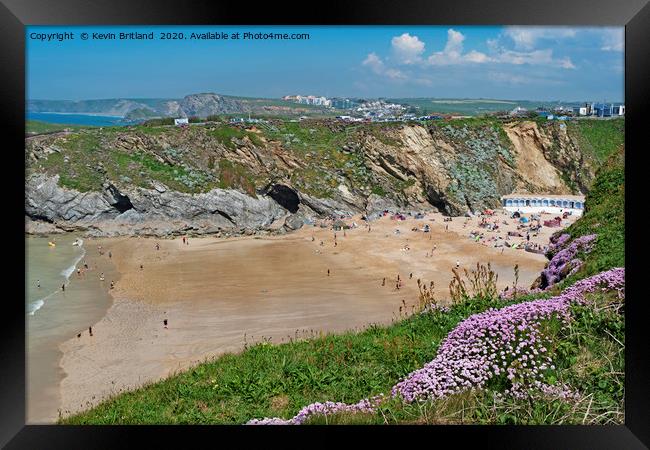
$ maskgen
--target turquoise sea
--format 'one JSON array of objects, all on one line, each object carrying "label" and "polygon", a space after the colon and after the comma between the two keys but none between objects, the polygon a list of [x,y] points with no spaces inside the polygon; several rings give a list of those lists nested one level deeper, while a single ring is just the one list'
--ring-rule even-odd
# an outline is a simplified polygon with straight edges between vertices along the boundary
[{"label": "turquoise sea", "polygon": [[94,126],[122,126],[135,124],[135,122],[131,121],[125,121],[122,117],[116,116],[91,115],[85,114],[79,114],[39,112],[40,113],[30,112],[27,115],[27,120],[34,120],[49,123],[73,125]]}]

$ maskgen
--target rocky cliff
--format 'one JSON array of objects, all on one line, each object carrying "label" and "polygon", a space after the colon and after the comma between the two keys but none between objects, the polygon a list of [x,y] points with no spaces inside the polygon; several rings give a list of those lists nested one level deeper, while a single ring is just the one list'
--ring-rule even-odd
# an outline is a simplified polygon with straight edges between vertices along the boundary
[{"label": "rocky cliff", "polygon": [[272,229],[295,230],[308,218],[358,213],[373,214],[386,209],[417,210],[437,209],[451,216],[498,206],[501,195],[517,192],[544,193],[576,193],[588,190],[599,162],[579,125],[517,121],[506,124],[484,118],[422,124],[346,124],[333,121],[271,122],[248,127],[216,123],[186,127],[130,127],[84,130],[26,138],[27,174],[25,208],[29,231],[84,229],[96,234],[253,232]]}]

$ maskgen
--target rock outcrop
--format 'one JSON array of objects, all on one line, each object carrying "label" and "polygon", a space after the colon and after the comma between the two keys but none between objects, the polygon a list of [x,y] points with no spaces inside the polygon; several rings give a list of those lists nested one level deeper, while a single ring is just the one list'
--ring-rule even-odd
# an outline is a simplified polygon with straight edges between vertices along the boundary
[{"label": "rock outcrop", "polygon": [[[35,136],[26,139],[26,162],[28,166],[24,209],[31,222],[30,229],[84,229],[94,233],[117,234],[142,233],[161,234],[187,232],[206,233],[258,230],[292,231],[311,218],[361,213],[373,217],[382,211],[439,211],[452,216],[499,206],[501,196],[515,192],[546,193],[586,193],[596,168],[585,156],[578,141],[566,131],[566,126],[551,124],[543,127],[531,121],[468,123],[455,121],[430,124],[373,124],[353,125],[332,121],[305,121],[299,124],[274,121],[267,124],[245,127],[217,123],[200,126],[155,128],[127,127],[116,131],[86,130]],[[180,104],[168,104],[192,115],[208,111],[204,108],[227,107],[233,100],[210,94],[186,97]],[[36,226],[39,221],[50,225]]]},{"label": "rock outcrop", "polygon": [[[274,221],[285,216],[288,212],[270,197],[255,198],[235,190],[214,189],[206,193],[189,194],[166,190],[147,189],[132,187],[120,190],[112,184],[106,184],[103,191],[83,193],[60,187],[57,176],[35,175],[27,179],[25,195],[26,215],[33,220],[46,222],[57,228],[91,230],[103,230],[108,234],[138,234],[147,230],[152,234],[164,234],[194,230],[198,233],[212,233],[223,230],[266,229]],[[37,232],[38,228],[32,225],[31,230]]]}]

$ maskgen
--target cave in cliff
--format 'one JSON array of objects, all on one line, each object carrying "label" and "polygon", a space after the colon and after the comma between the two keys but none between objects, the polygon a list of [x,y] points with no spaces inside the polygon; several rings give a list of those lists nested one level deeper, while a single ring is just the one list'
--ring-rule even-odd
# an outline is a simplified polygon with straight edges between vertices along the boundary
[{"label": "cave in cliff", "polygon": [[272,198],[280,205],[292,213],[297,213],[300,202],[300,199],[296,191],[288,187],[283,185],[275,184],[267,191],[267,195]]},{"label": "cave in cliff", "polygon": [[128,196],[122,194],[113,186],[111,185],[107,188],[115,202],[110,204],[121,213],[123,213],[129,210],[134,208]]}]

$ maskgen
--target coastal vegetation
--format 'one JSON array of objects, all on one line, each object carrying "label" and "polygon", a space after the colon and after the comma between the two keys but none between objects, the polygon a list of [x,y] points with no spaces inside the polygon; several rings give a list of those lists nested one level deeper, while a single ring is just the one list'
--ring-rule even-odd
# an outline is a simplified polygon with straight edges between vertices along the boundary
[{"label": "coastal vegetation", "polygon": [[79,130],[87,127],[79,125],[59,124],[52,123],[33,120],[27,120],[25,124],[25,129],[26,135],[30,135],[59,132],[66,130]]},{"label": "coastal vegetation", "polygon": [[241,354],[228,354],[130,392],[123,392],[82,413],[60,418],[61,424],[205,424],[230,423],[379,424],[438,424],[461,423],[500,424],[620,424],[624,422],[625,273],[624,267],[624,149],[619,146],[600,169],[587,199],[585,214],[575,224],[553,236],[548,271],[553,271],[553,283],[517,295],[518,289],[513,285],[514,296],[496,292],[490,267],[477,266],[476,270],[457,275],[450,288],[451,303],[444,305],[437,301],[434,286],[421,285],[419,308],[403,309],[390,325],[321,336],[308,332],[291,336],[287,343],[251,342]]},{"label": "coastal vegetation", "polygon": [[[227,123],[223,117],[213,117],[204,123],[181,127],[173,126],[170,119],[152,119],[142,124],[122,127],[77,128],[67,133],[43,134],[27,138],[28,175],[42,172],[50,176],[59,175],[59,186],[83,192],[100,191],[107,181],[127,191],[134,187],[151,189],[155,182],[180,193],[202,193],[218,187],[238,190],[253,197],[280,179],[297,191],[316,198],[347,202],[345,195],[354,197],[358,204],[366,203],[368,195],[374,193],[401,205],[421,205],[427,201],[450,214],[463,214],[468,208],[474,211],[497,206],[501,195],[512,190],[517,183],[542,192],[546,187],[530,185],[529,169],[518,164],[513,144],[504,130],[505,125],[521,127],[526,121],[516,120],[508,124],[492,117],[430,121],[423,124],[385,123],[342,123],[337,121],[309,119],[298,121],[274,120],[249,125]],[[558,170],[568,188],[575,193],[587,191],[593,179],[593,173],[622,142],[623,119],[606,121],[584,120],[569,124],[568,141],[561,136],[559,122],[538,125],[551,144],[533,149],[552,166],[549,170]]]}]

